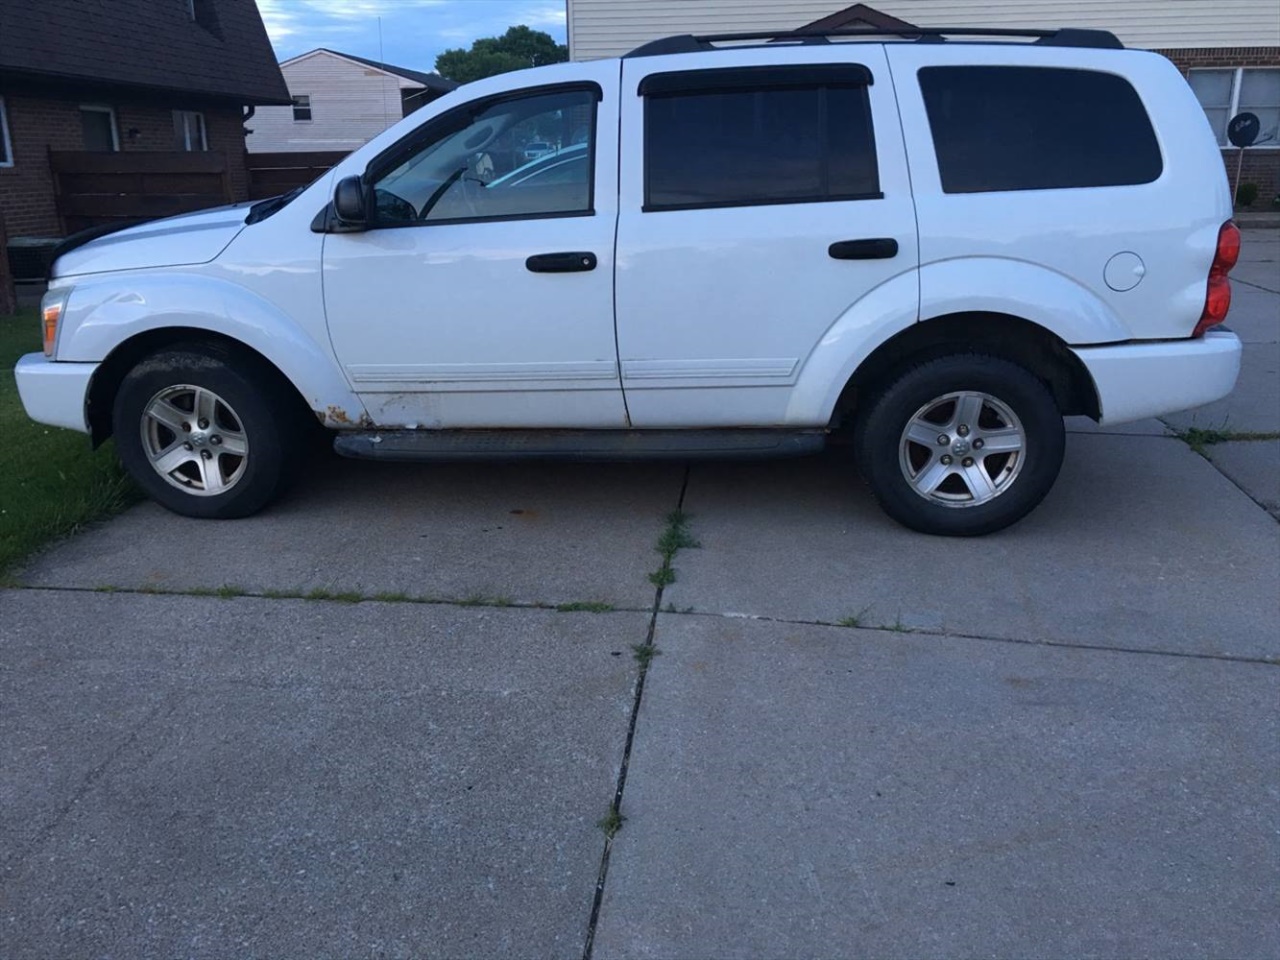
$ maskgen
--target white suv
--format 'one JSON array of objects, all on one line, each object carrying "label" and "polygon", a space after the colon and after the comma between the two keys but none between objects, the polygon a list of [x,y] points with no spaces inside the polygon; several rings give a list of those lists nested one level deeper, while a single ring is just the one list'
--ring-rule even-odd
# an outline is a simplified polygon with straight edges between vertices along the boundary
[{"label": "white suv", "polygon": [[[1240,340],[1222,329],[1239,242],[1219,151],[1199,103],[1171,62],[1094,31],[1019,32],[1035,42],[946,40],[977,31],[933,30],[905,38],[860,34],[669,37],[620,59],[556,65],[473,82],[407,117],[306,188],[273,200],[164,220],[65,245],[42,306],[46,351],[21,359],[16,374],[25,407],[35,420],[115,438],[123,463],[153,499],[191,517],[239,517],[258,511],[287,486],[317,417],[347,457],[425,460],[507,457],[612,458],[787,455],[818,450],[833,432],[851,429],[862,474],[889,515],[918,531],[964,535],[991,532],[1024,517],[1051,489],[1064,453],[1063,415],[1086,414],[1107,425],[1206,403],[1229,393],[1239,372]],[[574,146],[534,159],[507,148],[535,136]]]}]

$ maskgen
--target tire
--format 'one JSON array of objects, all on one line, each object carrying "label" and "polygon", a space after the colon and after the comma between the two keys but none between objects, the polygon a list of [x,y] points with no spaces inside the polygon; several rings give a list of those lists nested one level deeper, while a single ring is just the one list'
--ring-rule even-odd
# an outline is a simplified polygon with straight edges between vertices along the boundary
[{"label": "tire", "polygon": [[274,369],[258,360],[207,344],[174,347],[141,360],[123,379],[113,405],[113,429],[120,458],[129,474],[152,499],[175,513],[194,518],[227,519],[247,517],[262,509],[287,489],[305,460],[306,431],[300,403]]},{"label": "tire", "polygon": [[860,470],[885,512],[904,526],[923,533],[951,536],[977,536],[1000,530],[1022,519],[1045,498],[1060,471],[1065,445],[1063,418],[1047,386],[1023,367],[995,356],[972,353],[944,356],[906,369],[862,411],[855,424],[855,453]]}]

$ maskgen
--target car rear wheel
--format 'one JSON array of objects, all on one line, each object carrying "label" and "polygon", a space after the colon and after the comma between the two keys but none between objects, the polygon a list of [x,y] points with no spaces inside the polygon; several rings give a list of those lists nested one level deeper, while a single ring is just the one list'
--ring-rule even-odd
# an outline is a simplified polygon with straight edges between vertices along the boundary
[{"label": "car rear wheel", "polygon": [[1048,388],[1029,371],[1004,359],[978,354],[944,356],[908,369],[873,401],[858,420],[856,446],[859,467],[888,515],[909,528],[930,534],[968,536],[990,533],[1016,523],[1040,503],[1054,483],[1062,463],[1065,441],[1062,417]]},{"label": "car rear wheel", "polygon": [[117,394],[113,412],[113,426],[120,458],[133,478],[151,498],[178,514],[203,518],[238,518],[256,513],[283,492],[295,475],[306,450],[305,425],[298,416],[296,398],[288,396],[275,371],[248,358],[231,356],[215,348],[196,346],[168,350],[145,359],[126,375]]}]

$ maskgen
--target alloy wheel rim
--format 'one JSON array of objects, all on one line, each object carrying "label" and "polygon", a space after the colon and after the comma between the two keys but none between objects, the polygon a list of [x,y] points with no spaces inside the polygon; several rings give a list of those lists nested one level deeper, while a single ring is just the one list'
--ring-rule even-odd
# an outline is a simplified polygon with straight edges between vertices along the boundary
[{"label": "alloy wheel rim", "polygon": [[918,495],[935,504],[953,508],[980,506],[1005,493],[1016,481],[1026,460],[1026,434],[1020,420],[1008,406],[993,395],[977,391],[954,391],[938,397],[921,406],[908,421],[901,435],[899,446],[900,469],[909,486]]},{"label": "alloy wheel rim", "polygon": [[154,395],[144,408],[140,426],[144,453],[153,469],[169,484],[193,496],[217,496],[227,492],[241,481],[248,465],[249,447],[242,420],[225,400],[207,388],[186,384],[166,387]]}]

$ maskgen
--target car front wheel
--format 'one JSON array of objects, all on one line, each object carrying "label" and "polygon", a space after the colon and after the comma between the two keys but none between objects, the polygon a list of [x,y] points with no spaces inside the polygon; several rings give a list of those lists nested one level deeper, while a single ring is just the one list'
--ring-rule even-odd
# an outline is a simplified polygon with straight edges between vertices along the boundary
[{"label": "car front wheel", "polygon": [[190,517],[226,519],[248,516],[263,508],[286,487],[303,452],[302,433],[295,408],[272,371],[245,358],[232,357],[214,348],[196,346],[161,352],[140,362],[125,376],[116,397],[113,413],[114,434],[122,462],[135,481],[153,499],[174,512]]},{"label": "car front wheel", "polygon": [[990,533],[1015,523],[1037,506],[1051,489],[1061,466],[1065,442],[1063,418],[1048,388],[1028,370],[1004,359],[980,354],[961,354],[931,360],[908,369],[865,409],[857,424],[857,453],[860,470],[888,515],[911,529],[930,534],[968,536]]}]

